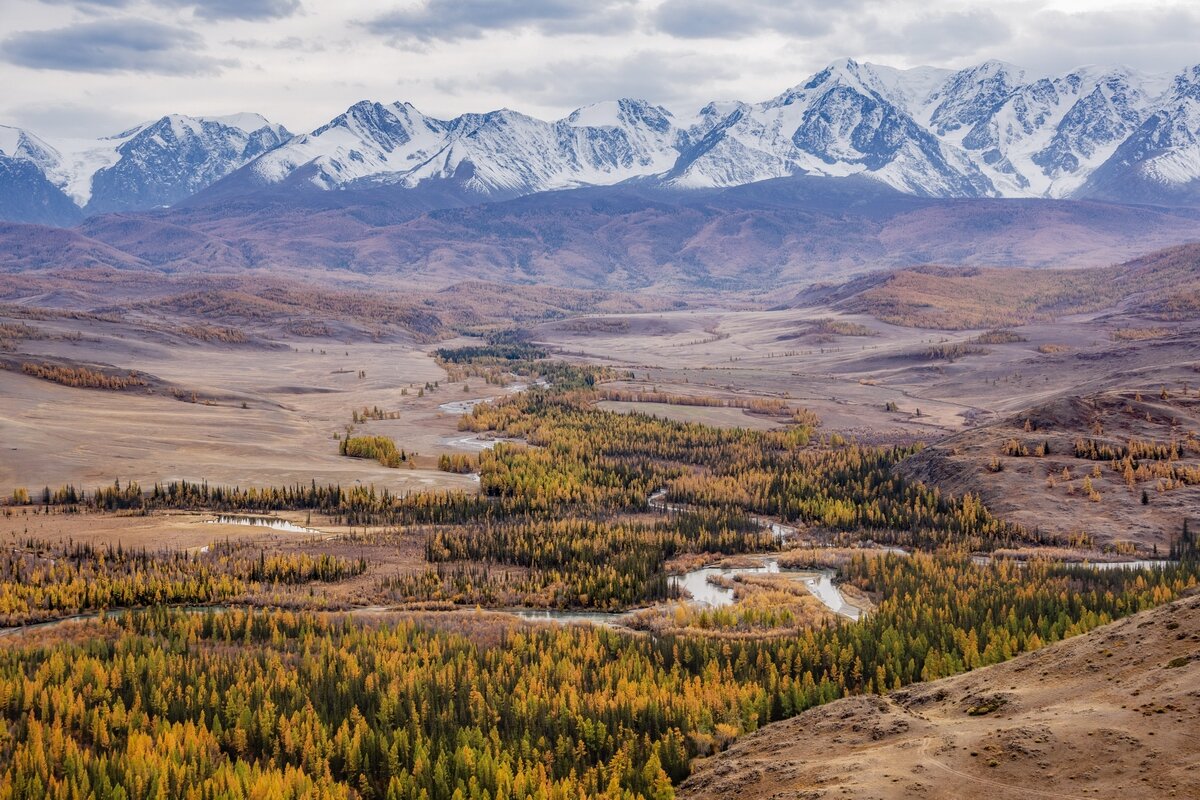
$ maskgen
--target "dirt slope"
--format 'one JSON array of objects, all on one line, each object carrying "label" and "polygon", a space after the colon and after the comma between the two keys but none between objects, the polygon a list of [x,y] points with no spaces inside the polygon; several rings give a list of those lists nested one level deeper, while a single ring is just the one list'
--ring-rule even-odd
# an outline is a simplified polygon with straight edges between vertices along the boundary
[{"label": "dirt slope", "polygon": [[[1195,482],[1200,463],[1200,395],[1177,379],[1165,398],[1150,383],[1138,389],[1102,392],[1086,396],[1064,395],[1005,419],[940,441],[902,464],[904,474],[956,494],[976,493],[992,511],[1009,520],[1062,538],[1090,534],[1095,546],[1134,545],[1140,554],[1166,553],[1188,517],[1194,526],[1200,510],[1200,486]],[[1133,441],[1180,448],[1173,457],[1134,457],[1128,476],[1107,451],[1079,458],[1075,442],[1093,443],[1119,454]],[[1180,345],[1193,346],[1190,333],[1180,337]],[[1170,377],[1191,376],[1178,372]]]},{"label": "dirt slope", "polygon": [[1060,798],[1200,797],[1200,595],[1195,595],[999,665],[898,691],[888,696],[848,697],[746,736],[728,751],[701,764],[679,793],[683,798],[988,798],[992,800]]}]

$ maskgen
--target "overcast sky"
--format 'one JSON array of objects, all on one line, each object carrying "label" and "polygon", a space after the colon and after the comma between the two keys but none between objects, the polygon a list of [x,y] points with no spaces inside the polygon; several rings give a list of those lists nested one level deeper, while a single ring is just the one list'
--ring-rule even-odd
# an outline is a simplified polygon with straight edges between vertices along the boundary
[{"label": "overcast sky", "polygon": [[1200,3],[1175,0],[842,0],[727,0],[180,0],[0,0],[0,123],[17,124],[51,136],[109,134],[169,112],[212,115],[255,110],[297,132],[313,129],[358,100],[409,100],[424,112],[443,117],[507,107],[554,119],[585,103],[622,96],[640,97],[685,111],[715,99],[766,100],[840,56],[904,67],[923,65],[959,67],[991,58],[1013,62],[1037,73],[1060,72],[1082,64],[1123,64],[1146,71],[1169,72],[1200,61]]}]

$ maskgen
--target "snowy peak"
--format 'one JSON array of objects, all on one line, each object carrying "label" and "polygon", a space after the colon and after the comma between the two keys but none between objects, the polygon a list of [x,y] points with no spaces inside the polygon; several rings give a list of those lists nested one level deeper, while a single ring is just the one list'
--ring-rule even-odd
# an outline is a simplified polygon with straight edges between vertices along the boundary
[{"label": "snowy peak", "polygon": [[668,133],[674,125],[673,115],[664,107],[651,104],[647,101],[627,98],[601,102],[582,107],[571,113],[564,121],[572,127],[591,128],[603,128],[607,127],[625,129],[643,128],[661,133]]},{"label": "snowy peak", "polygon": [[207,116],[197,118],[203,121],[215,123],[224,127],[235,128],[249,134],[253,134],[265,128],[273,132],[282,139],[290,138],[290,135],[282,125],[273,124],[262,115],[255,113],[244,112],[223,116]]},{"label": "snowy peak", "polygon": [[1054,111],[1060,111],[1047,141],[1045,136],[1038,137],[1038,142],[1046,140],[1044,146],[1028,155],[1029,173],[1035,175],[1034,167],[1039,168],[1047,183],[1044,191],[1051,196],[1067,196],[1097,167],[1143,122],[1150,104],[1150,98],[1145,91],[1133,82],[1128,71],[1122,70],[1106,73],[1084,70],[1067,76],[1056,87],[1061,100]]},{"label": "snowy peak", "polygon": [[[296,137],[255,112],[216,116],[168,115],[109,137],[90,139],[43,137],[22,129],[0,126],[0,158],[5,158],[6,192],[27,191],[56,219],[66,218],[58,193],[86,213],[149,208],[176,203],[217,182],[214,196],[233,196],[276,185],[281,191],[338,190],[380,185],[407,188],[450,183],[457,196],[507,197],[558,189],[641,180],[683,189],[733,186],[792,175],[866,176],[913,195],[947,197],[1091,197],[1142,202],[1200,202],[1200,65],[1169,75],[1149,75],[1121,67],[1086,66],[1058,75],[1035,75],[1011,64],[993,60],[955,71],[930,67],[902,69],[841,58],[764,102],[722,99],[693,110],[671,110],[641,99],[623,98],[588,104],[557,120],[542,120],[507,108],[443,119],[427,116],[408,102],[359,101],[312,132]],[[27,203],[11,202],[1,208],[27,208]]]},{"label": "snowy peak", "polygon": [[[441,120],[424,117],[409,104],[360,103],[312,133],[295,139],[249,166],[261,184],[300,180],[324,190],[378,182],[414,187],[430,181],[453,181],[485,196],[506,196],[584,185],[605,185],[635,178],[654,179],[679,188],[723,187],[798,174],[832,176],[864,174],[908,193],[931,196],[1072,197],[1139,127],[1166,106],[1178,107],[1197,92],[1196,69],[1169,80],[1126,70],[1085,67],[1062,75],[1035,76],[1012,64],[994,60],[956,71],[925,67],[901,70],[842,58],[774,97],[756,104],[738,100],[715,102],[681,115],[642,100],[626,98],[585,105],[558,121],[546,122],[508,109]],[[1173,134],[1162,116],[1141,150],[1149,152],[1161,138],[1185,142],[1186,114]],[[1163,170],[1178,176],[1181,167],[1162,160]]]},{"label": "snowy peak", "polygon": [[860,65],[852,59],[843,59],[834,62],[822,70],[809,77],[805,82],[792,87],[774,98],[760,104],[763,109],[777,108],[806,102],[815,96],[836,87],[842,87],[860,95],[875,95],[882,84],[869,66]]},{"label": "snowy peak", "polygon": [[91,194],[85,209],[93,213],[165,206],[183,200],[286,141],[291,136],[283,127],[272,125],[258,115],[240,114],[231,118],[203,118],[172,114],[139,128],[128,138],[107,141],[115,145],[116,158],[114,162],[95,171],[91,178]]},{"label": "snowy peak", "polygon": [[[941,143],[919,126],[906,109],[893,100],[919,91],[894,70],[884,77],[870,66],[847,59],[835,63],[776,97],[755,106],[741,106],[710,128],[671,173],[669,181],[676,186],[731,185],[798,174],[837,176],[865,173],[901,190],[923,195],[992,194],[990,183],[971,164],[944,149]],[[929,80],[929,74],[913,77]]]},{"label": "snowy peak", "polygon": [[1152,107],[1141,123],[1115,150],[1110,158],[1092,173],[1080,192],[1085,195],[1106,198],[1121,194],[1142,202],[1200,202],[1200,65],[1183,70],[1174,77],[1163,99]]},{"label": "snowy peak", "polygon": [[318,188],[329,189],[369,183],[388,183],[414,187],[431,180],[456,181],[481,194],[506,196],[590,184],[607,184],[668,169],[677,157],[675,142],[679,135],[669,111],[641,100],[623,99],[580,108],[561,121],[546,122],[509,109],[460,116],[446,121],[426,117],[410,104],[360,102],[310,134],[298,137],[248,167],[262,183],[278,183],[299,178]]},{"label": "snowy peak", "polygon": [[910,114],[927,106],[930,96],[944,85],[949,77],[954,74],[951,70],[925,66],[906,69],[899,69],[887,66],[866,63],[862,65],[871,72],[876,82],[876,89],[892,102],[910,110]]},{"label": "snowy peak", "polygon": [[366,143],[371,143],[383,151],[390,152],[420,136],[423,130],[436,136],[442,134],[445,128],[444,123],[427,118],[409,103],[395,103],[388,105],[366,101],[360,101],[326,125],[314,131],[310,136],[319,138],[328,133],[343,131]]},{"label": "snowy peak", "polygon": [[0,154],[10,158],[30,161],[44,171],[49,168],[56,162],[57,154],[53,147],[35,135],[21,128],[0,125]]},{"label": "snowy peak", "polygon": [[49,142],[20,129],[0,127],[0,153],[36,164],[48,181],[89,213],[150,208],[177,202],[230,173],[290,138],[290,134],[282,126],[274,125],[260,115],[247,113],[223,117],[195,117],[173,114],[134,127],[117,135],[95,139],[60,138]]},{"label": "snowy peak", "polygon": [[968,130],[992,114],[1023,81],[1024,71],[1010,64],[994,60],[953,73],[941,88],[934,91],[926,101],[929,125],[938,137],[945,137],[957,131]]},{"label": "snowy peak", "polygon": [[674,163],[678,136],[669,111],[637,100],[621,100],[580,109],[563,119],[550,123],[506,109],[482,115],[466,115],[452,121],[443,158],[411,176],[410,184],[431,179],[446,179],[469,173],[468,186],[485,194],[520,194],[586,185],[609,185],[633,177],[665,171]]},{"label": "snowy peak", "polygon": [[259,183],[279,183],[303,168],[303,180],[318,188],[331,189],[366,177],[388,173],[402,174],[416,168],[440,149],[447,129],[446,123],[425,116],[409,103],[383,104],[362,100],[326,124],[308,134],[294,138],[284,146],[257,160],[251,168]]}]

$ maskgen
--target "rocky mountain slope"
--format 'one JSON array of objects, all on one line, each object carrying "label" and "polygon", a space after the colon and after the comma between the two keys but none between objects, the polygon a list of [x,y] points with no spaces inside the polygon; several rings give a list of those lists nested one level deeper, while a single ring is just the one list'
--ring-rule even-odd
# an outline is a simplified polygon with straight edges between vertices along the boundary
[{"label": "rocky mountain slope", "polygon": [[[865,178],[792,177],[729,188],[682,192],[635,186],[582,188],[472,205],[450,191],[438,196],[455,207],[429,210],[415,201],[430,195],[391,185],[353,192],[269,192],[262,202],[231,198],[154,212],[98,215],[78,226],[75,258],[88,259],[87,242],[95,246],[97,262],[109,261],[112,250],[155,269],[221,272],[268,269],[278,273],[309,270],[403,280],[407,285],[439,287],[466,280],[620,290],[714,291],[768,291],[774,297],[814,281],[833,281],[878,269],[931,263],[1050,267],[1107,264],[1194,237],[1198,212],[1073,201],[915,198]],[[0,260],[10,270],[38,268],[48,229],[14,225],[3,235],[10,252]]]},{"label": "rocky mountain slope", "polygon": [[297,179],[325,189],[369,181],[399,182],[411,188],[431,180],[458,180],[487,196],[507,196],[582,185],[604,185],[637,178],[680,188],[727,187],[798,174],[832,176],[865,174],[911,195],[939,197],[1114,197],[1108,188],[1131,168],[1144,183],[1139,198],[1185,193],[1198,176],[1194,97],[1200,68],[1189,68],[1172,79],[1121,69],[1084,68],[1056,76],[1035,76],[1011,65],[993,61],[955,72],[925,68],[904,71],[845,59],[763,103],[714,102],[693,113],[677,113],[630,98],[581,108],[562,120],[545,122],[507,110],[437,121],[422,114],[410,104],[358,104],[322,128],[296,139],[245,169],[261,184]]},{"label": "rocky mountain slope", "polygon": [[0,156],[0,220],[42,223],[61,226],[67,226],[79,221],[81,214],[79,209],[61,189],[50,182],[36,164],[24,159]]},{"label": "rocky mountain slope", "polygon": [[[75,218],[88,214],[169,206],[190,196],[291,138],[287,130],[254,113],[215,118],[191,117],[173,114],[102,139],[60,139],[52,142],[22,129],[0,126],[0,155],[36,168],[42,179],[70,199]],[[37,213],[43,206],[36,198],[22,197],[21,186],[0,182],[0,201],[24,211],[2,214],[2,219],[60,224],[64,216],[60,211]]]}]

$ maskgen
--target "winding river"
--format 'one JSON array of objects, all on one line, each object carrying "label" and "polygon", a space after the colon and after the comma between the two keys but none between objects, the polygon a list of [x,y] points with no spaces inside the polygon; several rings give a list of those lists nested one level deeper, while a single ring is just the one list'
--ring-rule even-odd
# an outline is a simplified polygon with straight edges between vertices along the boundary
[{"label": "winding river", "polygon": [[[523,383],[516,383],[504,388],[503,393],[499,395],[471,399],[446,402],[438,405],[439,410],[448,413],[458,415],[469,414],[477,405],[492,403],[501,397],[508,395],[515,394],[530,388],[531,384]],[[531,385],[544,388],[549,385],[544,379],[539,379]]]},{"label": "winding river", "polygon": [[[834,582],[836,571],[831,569],[781,569],[776,559],[764,556],[761,565],[750,567],[706,567],[669,577],[670,584],[684,591],[692,603],[715,608],[733,604],[736,590],[709,579],[735,577],[742,574],[784,574],[801,583],[830,610],[850,620],[860,620],[863,611],[848,601]],[[620,626],[641,609],[621,612],[594,612],[577,610],[514,608],[488,610],[492,613],[507,614],[524,621],[560,624],[592,624]],[[258,526],[285,532],[314,534],[320,531],[276,517],[220,514],[206,523]],[[78,614],[54,620],[0,629],[0,637],[17,635],[73,622],[98,618],[102,613],[112,617],[134,609],[113,609]],[[477,406],[529,388],[529,384],[518,383],[507,387],[501,395],[442,403],[437,408],[447,413],[468,414]],[[518,440],[482,437],[479,433],[446,439],[445,443],[452,447],[477,451],[489,449],[499,442]],[[771,531],[779,543],[797,537],[799,529],[769,518],[751,515],[752,522]],[[688,506],[669,503],[665,500],[667,489],[662,488],[648,496],[647,505],[652,509],[669,514],[689,512]],[[1171,561],[1120,561],[1083,563],[1097,569],[1158,567]],[[412,612],[403,606],[346,609],[336,613]],[[179,606],[193,612],[213,611],[217,613],[248,606],[215,605],[211,606]],[[412,613],[467,613],[470,609],[463,607],[439,612],[422,611]],[[976,563],[985,564],[991,560],[989,556],[973,556]],[[908,555],[902,548],[884,547],[887,552]],[[540,380],[533,385],[547,385]],[[207,545],[199,551],[208,552]]]},{"label": "winding river", "polygon": [[834,582],[836,571],[832,569],[781,569],[776,559],[766,559],[761,566],[737,568],[708,567],[671,577],[671,584],[687,591],[692,596],[692,602],[709,607],[720,607],[732,604],[735,599],[735,589],[713,582],[712,578],[734,578],[739,575],[768,574],[780,574],[803,584],[808,591],[828,608],[837,614],[852,620],[859,620],[863,611],[847,601]]}]

